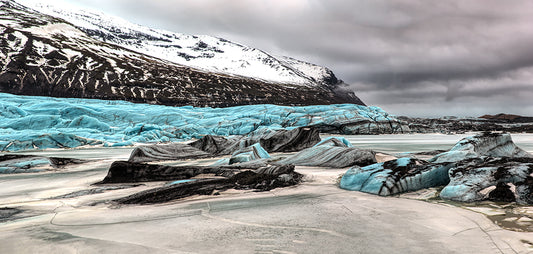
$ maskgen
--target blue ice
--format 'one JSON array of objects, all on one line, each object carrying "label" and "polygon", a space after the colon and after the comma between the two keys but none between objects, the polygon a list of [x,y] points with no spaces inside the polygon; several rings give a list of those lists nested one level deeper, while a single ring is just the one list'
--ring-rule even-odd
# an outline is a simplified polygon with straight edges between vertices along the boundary
[{"label": "blue ice", "polygon": [[348,104],[305,106],[299,107],[268,105],[250,105],[225,108],[195,107],[188,106],[178,107],[144,104],[138,104],[122,101],[68,98],[57,98],[34,96],[22,96],[0,93],[0,151],[12,151],[54,148],[71,148],[90,145],[123,146],[141,143],[183,141],[208,135],[246,135],[260,129],[287,129],[323,123],[336,125],[361,120],[390,120],[394,118],[378,107],[370,107]]}]

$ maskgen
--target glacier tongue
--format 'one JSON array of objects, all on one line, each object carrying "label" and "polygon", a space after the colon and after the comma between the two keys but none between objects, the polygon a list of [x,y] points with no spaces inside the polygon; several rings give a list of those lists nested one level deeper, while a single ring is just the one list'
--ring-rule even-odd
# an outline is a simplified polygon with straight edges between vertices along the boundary
[{"label": "glacier tongue", "polygon": [[367,127],[369,120],[378,124],[382,122],[389,124],[397,120],[379,108],[350,104],[293,107],[264,104],[221,108],[200,108],[189,106],[177,107],[91,99],[57,98],[33,96],[22,96],[0,93],[0,151],[12,151],[32,149],[61,148],[69,148],[88,145],[121,146],[139,143],[180,141],[212,135],[245,135],[253,132],[260,133],[268,133],[268,130],[291,129],[304,126],[330,126],[361,122]]}]

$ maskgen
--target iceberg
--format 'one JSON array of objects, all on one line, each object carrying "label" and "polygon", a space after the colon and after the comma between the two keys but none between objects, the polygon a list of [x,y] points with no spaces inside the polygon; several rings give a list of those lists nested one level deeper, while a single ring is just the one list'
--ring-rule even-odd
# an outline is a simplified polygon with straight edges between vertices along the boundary
[{"label": "iceberg", "polygon": [[[449,173],[451,181],[440,193],[440,198],[456,201],[467,202],[482,201],[480,200],[491,199],[497,201],[515,201],[521,204],[533,204],[533,178],[531,175],[533,172],[533,158],[529,157],[522,157],[512,158],[508,157],[496,158],[487,157],[489,158],[479,158],[468,160],[452,169]],[[484,190],[494,186],[497,188],[487,193],[483,193]],[[511,189],[509,184],[513,185],[516,188]],[[501,199],[502,195],[504,199]]]},{"label": "iceberg", "polygon": [[[488,199],[499,201],[515,201],[524,204],[533,204],[533,156],[515,145],[509,134],[501,133],[484,133],[462,139],[451,150],[436,155],[431,159],[426,161],[410,158],[400,158],[396,160],[374,164],[364,167],[351,167],[343,176],[339,186],[344,189],[360,191],[385,196],[432,187],[445,186],[440,193],[441,198],[455,201],[470,202]],[[487,192],[489,187],[495,187],[493,191]]]},{"label": "iceberg", "polygon": [[349,141],[342,137],[328,137],[315,145],[296,154],[288,157],[275,163],[289,165],[290,164],[302,166],[316,166],[338,168],[342,168],[352,166],[365,166],[376,163],[375,153],[370,150],[355,148]]},{"label": "iceberg", "polygon": [[[243,162],[263,158],[269,158],[268,152],[289,152],[298,151],[308,147],[312,146],[320,141],[320,137],[318,132],[315,128],[301,127],[290,130],[274,130],[255,132],[248,136],[240,136],[228,137],[207,135],[200,139],[187,144],[182,143],[159,144],[139,146],[134,149],[130,156],[129,161],[136,162],[143,162],[167,160],[173,160],[194,159],[214,157],[222,155],[228,155],[239,156],[238,154],[248,158],[239,162]],[[243,154],[255,150],[255,151],[247,155],[253,155],[253,158]],[[235,163],[239,159],[235,159]],[[230,163],[229,159],[226,163]]]},{"label": "iceberg", "polygon": [[410,191],[414,191],[426,188],[445,185],[449,182],[448,171],[454,165],[450,163],[446,164],[429,164],[421,160],[410,158],[400,158],[395,160],[382,163],[373,164],[365,167],[352,167],[342,177],[340,183],[340,188],[348,190],[352,190],[365,192],[383,196],[387,196]]},{"label": "iceberg", "polygon": [[494,157],[532,157],[529,153],[516,146],[512,140],[511,135],[507,133],[483,133],[478,135],[467,137],[461,140],[453,147],[448,151],[437,155],[429,161],[432,162],[438,163],[447,162],[454,162],[473,158],[477,158],[485,156]]}]

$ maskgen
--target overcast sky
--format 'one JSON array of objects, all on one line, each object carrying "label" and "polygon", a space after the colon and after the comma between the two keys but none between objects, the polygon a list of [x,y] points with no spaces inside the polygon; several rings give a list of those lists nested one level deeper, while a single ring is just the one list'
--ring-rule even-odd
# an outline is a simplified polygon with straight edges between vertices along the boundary
[{"label": "overcast sky", "polygon": [[428,116],[451,115],[467,115],[476,116],[487,113],[493,114],[503,112],[533,116],[533,1],[527,0],[443,0],[439,1],[407,0],[160,0],[64,0],[71,3],[103,11],[143,25],[189,34],[203,34],[221,37],[279,55],[286,55],[328,67],[341,79],[352,86],[360,98],[369,105],[379,106],[396,115]]}]

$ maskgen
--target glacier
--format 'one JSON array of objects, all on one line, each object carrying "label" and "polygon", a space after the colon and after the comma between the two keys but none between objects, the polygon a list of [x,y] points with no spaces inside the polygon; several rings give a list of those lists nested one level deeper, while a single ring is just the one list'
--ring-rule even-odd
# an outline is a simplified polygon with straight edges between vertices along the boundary
[{"label": "glacier", "polygon": [[0,151],[12,151],[54,148],[69,148],[98,145],[109,146],[125,146],[142,143],[175,142],[201,138],[207,135],[229,136],[236,135],[245,135],[255,132],[263,132],[269,130],[292,129],[305,126],[337,126],[357,122],[377,122],[389,123],[397,120],[378,107],[349,104],[306,106],[280,106],[267,104],[239,106],[224,108],[196,107],[189,106],[175,107],[110,100],[24,96],[0,93]]}]

